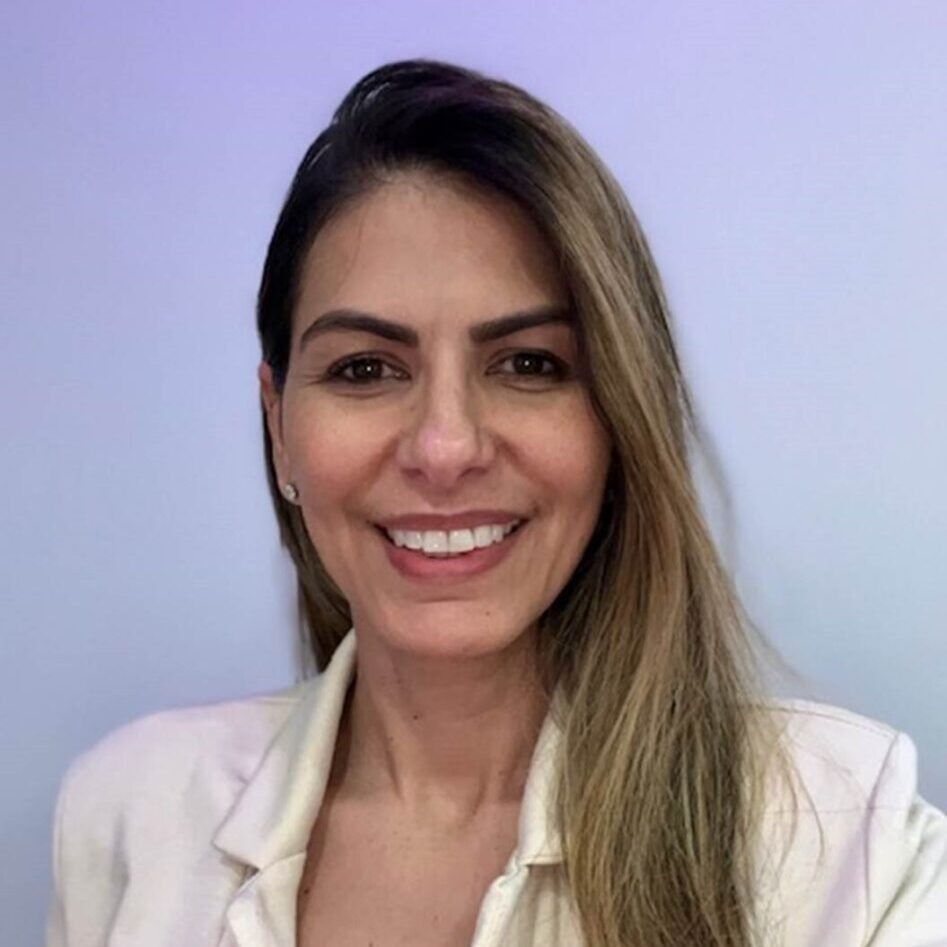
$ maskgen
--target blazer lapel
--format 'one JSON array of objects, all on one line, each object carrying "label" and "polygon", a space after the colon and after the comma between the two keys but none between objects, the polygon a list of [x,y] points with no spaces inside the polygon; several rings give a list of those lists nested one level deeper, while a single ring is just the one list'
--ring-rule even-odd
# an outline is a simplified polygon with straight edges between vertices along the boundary
[{"label": "blazer lapel", "polygon": [[227,907],[225,915],[225,928],[220,947],[291,947],[295,945],[296,907],[297,892],[305,861],[305,852],[280,860],[253,874],[238,891]]},{"label": "blazer lapel", "polygon": [[212,844],[228,857],[245,866],[248,876],[226,906],[226,922],[220,947],[291,947],[295,946],[296,900],[311,828],[318,815],[332,763],[339,724],[347,692],[355,671],[355,635],[351,629],[338,647],[325,671],[312,681],[263,756],[260,765],[237,796],[234,806],[216,833]]}]

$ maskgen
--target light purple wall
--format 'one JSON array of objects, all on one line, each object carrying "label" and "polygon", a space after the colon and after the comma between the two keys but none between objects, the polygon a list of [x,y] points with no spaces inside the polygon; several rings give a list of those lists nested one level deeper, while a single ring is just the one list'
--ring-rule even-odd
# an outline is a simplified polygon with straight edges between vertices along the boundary
[{"label": "light purple wall", "polygon": [[260,459],[252,304],[265,245],[296,160],[348,86],[366,70],[388,60],[421,54],[451,59],[507,77],[550,101],[588,137],[630,192],[663,269],[693,385],[730,477],[737,518],[734,568],[755,617],[809,682],[808,692],[885,720],[912,733],[920,749],[922,791],[947,806],[945,497],[947,352],[947,6],[941,2],[763,4],[444,2],[329,4],[110,3],[12,3],[0,14],[2,211],[0,281],[4,446],[0,588],[4,610],[2,684],[6,777],[0,943],[36,943],[47,898],[50,802],[66,762],[109,728],[149,710],[278,687],[292,679],[289,589],[267,503]]}]

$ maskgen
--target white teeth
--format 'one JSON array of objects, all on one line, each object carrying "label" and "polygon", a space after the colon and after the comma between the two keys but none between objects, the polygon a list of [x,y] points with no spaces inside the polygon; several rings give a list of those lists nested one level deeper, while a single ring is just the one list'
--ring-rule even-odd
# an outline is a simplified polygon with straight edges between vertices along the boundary
[{"label": "white teeth", "polygon": [[501,542],[515,527],[520,521],[516,520],[506,525],[493,524],[478,526],[472,530],[466,529],[446,531],[438,530],[423,531],[405,530],[386,530],[387,534],[397,546],[412,549],[434,557],[461,554]]},{"label": "white teeth", "polygon": [[475,548],[475,538],[473,532],[468,529],[450,531],[448,541],[448,551],[453,554],[467,552]]},{"label": "white teeth", "polygon": [[483,548],[490,545],[494,541],[493,534],[493,528],[489,525],[475,527],[473,533],[474,543],[477,548]]},{"label": "white teeth", "polygon": [[425,554],[438,553],[444,553],[448,551],[448,535],[442,531],[426,531],[422,534],[423,546],[423,551]]}]

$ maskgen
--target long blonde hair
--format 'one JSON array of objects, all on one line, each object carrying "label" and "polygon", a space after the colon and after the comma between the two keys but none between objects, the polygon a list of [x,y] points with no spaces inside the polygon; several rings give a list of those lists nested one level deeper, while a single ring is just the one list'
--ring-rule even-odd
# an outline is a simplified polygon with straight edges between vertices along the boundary
[{"label": "long blonde hair", "polygon": [[[358,81],[309,149],[296,173],[269,247],[258,300],[258,326],[263,352],[279,388],[286,379],[292,316],[302,258],[319,230],[346,202],[376,185],[391,171],[416,167],[458,176],[511,197],[530,213],[556,252],[575,306],[591,399],[611,438],[613,453],[606,502],[580,564],[540,621],[541,674],[548,694],[560,689],[562,739],[556,811],[568,884],[589,947],[746,947],[753,942],[753,842],[759,825],[765,766],[763,749],[778,742],[761,707],[756,640],[706,527],[690,469],[699,429],[678,360],[662,286],[643,234],[620,187],[582,138],[555,112],[517,87],[456,66],[416,59],[384,66]],[[323,669],[352,622],[347,602],[322,565],[299,513],[279,492],[264,422],[267,472],[281,537],[296,566],[304,649],[312,667]]]}]

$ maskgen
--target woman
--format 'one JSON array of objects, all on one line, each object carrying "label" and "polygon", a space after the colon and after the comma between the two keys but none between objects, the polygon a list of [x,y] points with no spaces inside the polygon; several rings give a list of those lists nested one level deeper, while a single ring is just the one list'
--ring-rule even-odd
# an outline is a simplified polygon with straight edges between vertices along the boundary
[{"label": "woman", "polygon": [[702,520],[688,465],[693,421],[659,280],[640,229],[618,186],[580,137],[549,109],[516,87],[450,65],[417,60],[385,66],[358,82],[302,160],[269,246],[258,305],[266,462],[280,532],[296,566],[306,648],[319,675],[282,695],[157,715],[118,731],[74,764],[59,796],[55,885],[47,945],[470,945],[474,947],[777,944],[887,947],[947,943],[947,818],[916,796],[914,750],[908,737],[851,713],[817,704],[766,702],[757,684],[752,636]]}]

